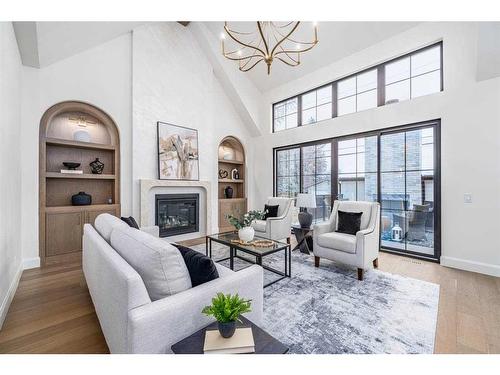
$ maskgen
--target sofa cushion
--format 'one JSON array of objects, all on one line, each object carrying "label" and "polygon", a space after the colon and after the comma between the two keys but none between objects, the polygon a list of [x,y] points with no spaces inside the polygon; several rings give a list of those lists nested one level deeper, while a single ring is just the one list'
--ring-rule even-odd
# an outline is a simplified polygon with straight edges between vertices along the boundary
[{"label": "sofa cushion", "polygon": [[265,204],[264,211],[267,211],[264,217],[264,220],[268,219],[266,218],[277,217],[278,215],[278,211],[279,205],[271,205]]},{"label": "sofa cushion", "polygon": [[111,234],[114,228],[120,228],[124,229],[128,228],[128,224],[121,220],[121,219],[107,213],[102,214],[98,215],[94,222],[94,226],[96,230],[101,236],[105,240],[110,243]]},{"label": "sofa cushion", "polygon": [[318,236],[318,245],[325,248],[328,248],[354,254],[356,251],[356,236],[348,234],[336,232],[330,232]]},{"label": "sofa cushion", "polygon": [[361,212],[346,212],[339,210],[338,213],[338,225],[337,232],[354,235],[360,230],[361,217],[363,213]]},{"label": "sofa cushion", "polygon": [[[362,231],[368,227],[370,220],[373,206],[373,202],[355,201],[338,201],[338,210],[346,212],[361,212],[363,213],[361,217],[360,228]],[[337,214],[337,218],[336,222],[338,223],[338,212]]]},{"label": "sofa cushion", "polygon": [[218,278],[219,276],[217,268],[214,262],[210,258],[199,252],[190,248],[174,243],[173,245],[179,250],[184,260],[190,276],[192,287],[195,287],[204,283]]},{"label": "sofa cushion", "polygon": [[189,273],[181,253],[173,246],[165,241],[133,228],[128,227],[124,222],[126,228],[115,228],[111,235],[111,245],[139,274],[143,280],[149,295],[152,301],[160,299],[183,291],[191,288],[191,281]]},{"label": "sofa cushion", "polygon": [[255,231],[262,232],[266,232],[266,220],[256,220],[252,223],[252,227],[253,227]]}]

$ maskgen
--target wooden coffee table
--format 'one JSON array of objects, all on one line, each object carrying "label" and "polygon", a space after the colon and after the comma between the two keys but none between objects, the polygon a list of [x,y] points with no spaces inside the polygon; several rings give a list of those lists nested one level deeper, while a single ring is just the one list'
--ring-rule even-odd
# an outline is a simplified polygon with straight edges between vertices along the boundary
[{"label": "wooden coffee table", "polygon": [[[284,354],[288,352],[289,348],[249,320],[244,317],[241,317],[241,322],[236,323],[238,328],[247,327],[251,327],[254,339],[255,347],[255,354]],[[171,348],[174,354],[204,354],[203,349],[205,338],[205,334],[206,330],[217,330],[217,323],[215,322],[176,343]]]}]

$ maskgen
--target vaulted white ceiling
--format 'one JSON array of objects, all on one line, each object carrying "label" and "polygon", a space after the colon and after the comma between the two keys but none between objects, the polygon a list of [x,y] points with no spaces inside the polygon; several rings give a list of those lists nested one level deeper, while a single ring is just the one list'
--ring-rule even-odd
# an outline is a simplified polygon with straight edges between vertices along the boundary
[{"label": "vaulted white ceiling", "polygon": [[[278,61],[272,63],[271,74],[267,75],[266,64],[260,63],[250,71],[246,73],[260,91],[264,92],[307,74],[366,48],[383,40],[391,37],[417,25],[417,22],[319,22],[318,27],[318,35],[319,43],[311,50],[301,55],[301,64],[296,67],[290,67]],[[297,31],[299,40],[311,40],[313,27],[311,22],[302,22]],[[206,22],[207,27],[213,32],[214,43],[220,44],[220,35],[223,30],[223,22]],[[228,22],[231,29],[248,31],[256,29],[255,22]],[[236,61],[233,68],[238,69]]]}]

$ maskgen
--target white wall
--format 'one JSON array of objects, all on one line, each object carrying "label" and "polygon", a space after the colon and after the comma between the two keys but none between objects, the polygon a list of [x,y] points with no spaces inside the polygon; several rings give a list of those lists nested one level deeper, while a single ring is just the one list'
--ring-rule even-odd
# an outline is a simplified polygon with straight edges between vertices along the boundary
[{"label": "white wall", "polygon": [[[266,152],[255,152],[254,172],[257,183],[252,189],[254,201],[260,202],[273,193],[273,168],[261,168],[271,162],[273,147],[406,124],[432,119],[441,118],[442,216],[442,264],[500,276],[500,241],[497,235],[500,203],[500,78],[476,83],[476,57],[477,25],[473,23],[425,23],[405,32],[303,77],[264,94],[268,111],[268,119],[262,130],[264,135],[253,142],[256,148]],[[278,101],[413,50],[442,39],[444,44],[444,91],[439,93],[395,104],[344,116],[303,127],[271,134],[271,104]],[[463,204],[463,193],[472,193],[473,204]]]},{"label": "white wall", "polygon": [[51,106],[61,101],[76,100],[87,102],[98,107],[110,115],[118,126],[120,135],[121,167],[121,206],[123,215],[130,215],[132,210],[132,139],[131,76],[132,72],[131,41],[131,34],[129,33],[111,41],[41,69],[23,67],[22,97],[22,141],[21,145],[23,182],[22,187],[22,216],[23,236],[22,241],[23,255],[27,263],[36,266],[39,261],[38,225],[38,145],[40,120],[44,112]]},{"label": "white wall", "polygon": [[21,183],[20,120],[21,93],[20,89],[21,75],[21,62],[13,29],[12,22],[0,22],[0,157],[0,305],[0,329],[2,325],[9,306],[15,292],[22,271],[21,230]]},{"label": "white wall", "polygon": [[217,151],[220,140],[230,134],[240,139],[248,151],[246,160],[251,160],[250,135],[248,130],[243,124],[213,73],[212,66],[200,48],[190,29],[175,23],[163,23],[143,26],[133,30],[133,189],[134,203],[133,212],[135,217],[140,217],[139,186],[139,179],[157,179],[157,121],[165,122],[197,129],[199,141],[200,180],[210,181],[212,185],[212,227],[209,231],[217,230],[217,203],[218,156]]}]

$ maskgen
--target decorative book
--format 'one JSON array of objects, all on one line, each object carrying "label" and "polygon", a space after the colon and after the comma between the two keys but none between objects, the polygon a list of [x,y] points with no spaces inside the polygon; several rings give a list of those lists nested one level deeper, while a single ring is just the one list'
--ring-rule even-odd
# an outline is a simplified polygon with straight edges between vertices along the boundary
[{"label": "decorative book", "polygon": [[238,328],[232,337],[228,338],[223,338],[220,334],[218,330],[207,330],[205,335],[204,350],[204,354],[232,354],[255,353],[255,347],[252,330],[251,328]]},{"label": "decorative book", "polygon": [[83,170],[73,170],[65,169],[61,169],[60,173],[71,174],[83,174]]}]

